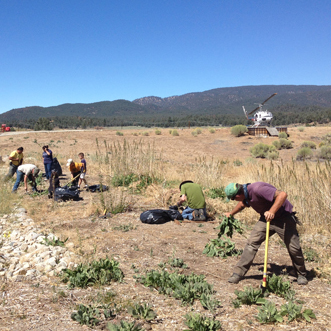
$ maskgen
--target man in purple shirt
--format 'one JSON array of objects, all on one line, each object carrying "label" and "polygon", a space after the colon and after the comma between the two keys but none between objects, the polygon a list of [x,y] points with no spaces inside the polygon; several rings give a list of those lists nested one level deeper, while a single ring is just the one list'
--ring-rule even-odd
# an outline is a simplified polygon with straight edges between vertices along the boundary
[{"label": "man in purple shirt", "polygon": [[249,269],[260,246],[265,241],[266,235],[266,222],[270,222],[270,228],[269,235],[278,234],[285,244],[289,253],[299,285],[306,285],[308,282],[306,278],[307,273],[296,227],[296,219],[292,211],[293,207],[291,203],[287,200],[287,195],[284,191],[280,191],[270,184],[262,182],[241,185],[237,183],[231,183],[225,189],[228,200],[236,200],[238,203],[231,212],[224,214],[228,217],[233,216],[247,207],[251,207],[260,214],[260,218],[253,229],[244,250],[240,260],[235,267],[233,275],[228,280],[228,282],[237,284],[242,279]]}]

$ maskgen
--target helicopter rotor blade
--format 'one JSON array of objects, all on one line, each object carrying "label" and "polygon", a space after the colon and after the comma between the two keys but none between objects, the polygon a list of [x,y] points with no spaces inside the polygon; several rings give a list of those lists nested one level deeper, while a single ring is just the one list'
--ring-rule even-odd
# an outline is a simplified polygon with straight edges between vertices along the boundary
[{"label": "helicopter rotor blade", "polygon": [[259,109],[269,100],[276,95],[278,94],[276,93],[273,94],[262,103],[252,111],[249,113],[247,114],[250,115]]},{"label": "helicopter rotor blade", "polygon": [[273,94],[262,103],[261,105],[263,105],[269,100],[276,95],[278,94],[276,93]]}]

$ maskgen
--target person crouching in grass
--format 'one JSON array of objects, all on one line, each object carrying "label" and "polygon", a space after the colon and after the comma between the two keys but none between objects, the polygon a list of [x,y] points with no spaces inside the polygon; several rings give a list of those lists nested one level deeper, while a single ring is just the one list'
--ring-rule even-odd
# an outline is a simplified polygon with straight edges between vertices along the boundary
[{"label": "person crouching in grass", "polygon": [[27,182],[28,178],[32,183],[33,191],[37,193],[36,183],[35,179],[36,179],[38,175],[40,170],[35,165],[31,164],[23,164],[25,165],[20,165],[17,170],[17,176],[16,181],[12,190],[12,192],[16,192],[19,186],[23,176],[24,176],[24,183],[26,193],[28,191]]}]

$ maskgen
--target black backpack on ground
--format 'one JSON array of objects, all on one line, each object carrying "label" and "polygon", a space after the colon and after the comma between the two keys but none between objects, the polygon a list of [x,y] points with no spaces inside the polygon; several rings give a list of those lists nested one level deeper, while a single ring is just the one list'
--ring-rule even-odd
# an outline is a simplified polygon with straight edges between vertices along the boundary
[{"label": "black backpack on ground", "polygon": [[77,187],[69,187],[65,186],[63,187],[59,187],[55,189],[54,194],[54,200],[56,201],[63,200],[61,201],[73,200],[75,201],[80,200],[79,193],[80,193]]},{"label": "black backpack on ground", "polygon": [[178,220],[182,220],[183,219],[181,214],[178,210],[177,206],[172,206],[174,207],[169,207],[170,209],[168,210],[156,209],[143,212],[140,216],[140,220],[144,223],[149,224],[163,224],[176,219]]},{"label": "black backpack on ground", "polygon": [[99,185],[92,185],[87,187],[86,190],[92,192],[108,191],[109,188],[107,187],[109,186],[103,185],[102,186],[98,184]]}]

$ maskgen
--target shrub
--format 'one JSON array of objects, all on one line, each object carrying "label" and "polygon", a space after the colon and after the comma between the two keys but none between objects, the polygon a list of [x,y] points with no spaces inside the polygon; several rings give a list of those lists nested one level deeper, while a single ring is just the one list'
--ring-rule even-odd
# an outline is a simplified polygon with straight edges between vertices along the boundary
[{"label": "shrub", "polygon": [[276,140],[272,142],[273,146],[275,146],[276,149],[279,150],[281,149],[281,142],[278,140]]},{"label": "shrub", "polygon": [[297,128],[299,129],[298,130],[301,132],[302,132],[306,129],[302,126],[301,126]]},{"label": "shrub", "polygon": [[156,129],[155,132],[156,135],[161,135],[162,132],[158,129]]},{"label": "shrub", "polygon": [[191,134],[195,137],[199,136],[198,135],[196,131],[192,131]]},{"label": "shrub", "polygon": [[173,130],[170,129],[169,132],[170,136],[171,135]]},{"label": "shrub", "polygon": [[302,148],[298,151],[296,159],[299,160],[304,160],[308,159],[312,157],[312,153],[313,154],[311,149],[307,147],[303,147],[305,148]]},{"label": "shrub", "polygon": [[278,136],[279,138],[283,138],[287,139],[288,136],[286,132],[280,132]]},{"label": "shrub", "polygon": [[121,136],[123,136],[123,133],[119,131],[118,132],[117,130],[116,135]]},{"label": "shrub", "polygon": [[290,140],[284,138],[280,138],[279,140],[281,145],[281,149],[289,149],[293,148],[292,144]]},{"label": "shrub", "polygon": [[278,159],[279,155],[280,154],[276,151],[272,152],[269,152],[267,155],[267,159],[271,160],[275,160]]},{"label": "shrub", "polygon": [[307,141],[303,142],[301,146],[302,148],[307,147],[311,149],[316,149],[316,144],[314,142],[310,141]]},{"label": "shrub", "polygon": [[248,132],[248,130],[246,126],[242,125],[237,125],[231,128],[231,134],[237,137],[242,136],[247,132]]},{"label": "shrub", "polygon": [[276,150],[275,146],[271,145],[273,146],[266,145],[268,144],[258,143],[260,144],[257,144],[250,149],[251,154],[255,157],[258,158],[266,158],[269,152],[270,153],[275,152]]},{"label": "shrub", "polygon": [[144,136],[149,136],[149,133],[146,131],[141,134]]},{"label": "shrub", "polygon": [[209,132],[213,134],[214,133],[216,132],[214,128],[209,128]]},{"label": "shrub", "polygon": [[320,158],[330,160],[331,158],[331,146],[322,146],[320,150],[319,156]]},{"label": "shrub", "polygon": [[172,130],[172,134],[171,132],[172,136],[179,136],[179,132],[178,134],[177,130]]}]

